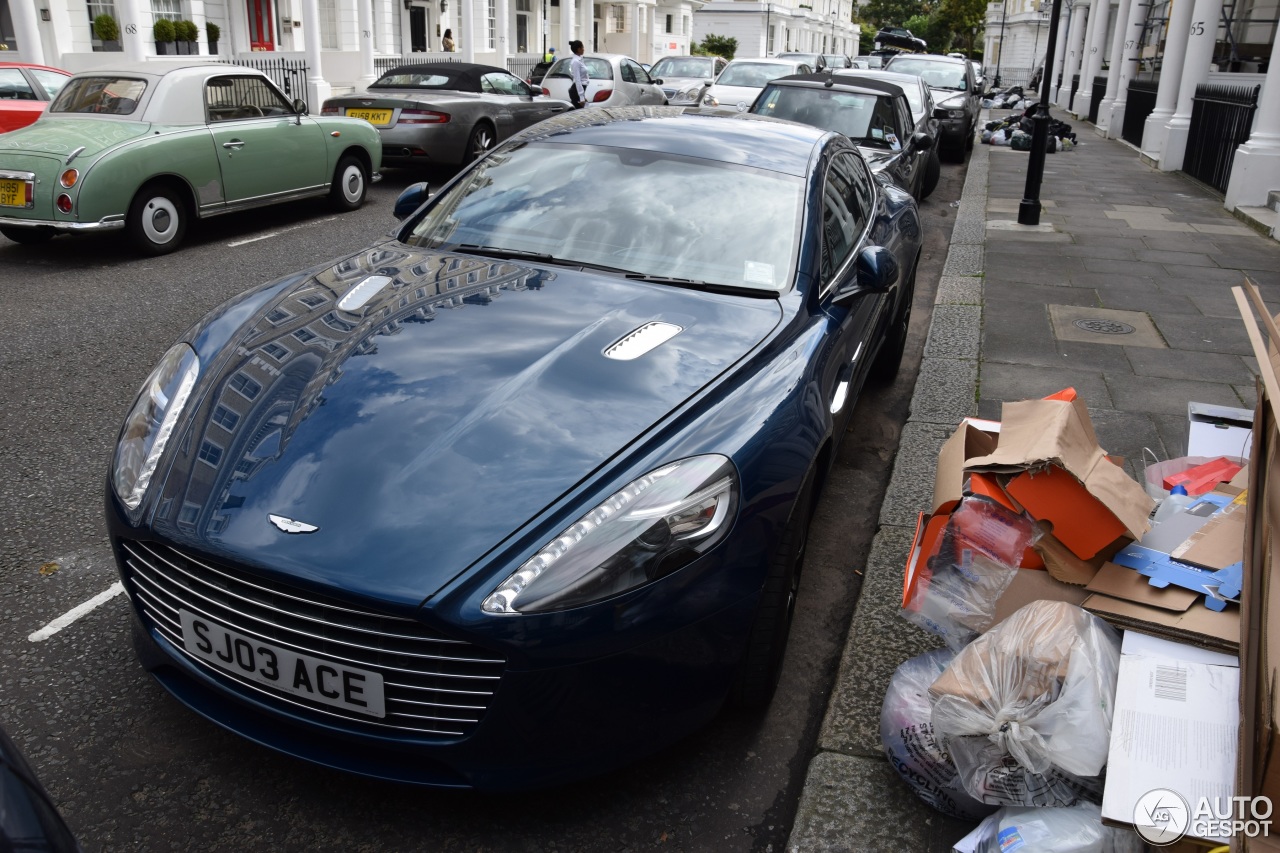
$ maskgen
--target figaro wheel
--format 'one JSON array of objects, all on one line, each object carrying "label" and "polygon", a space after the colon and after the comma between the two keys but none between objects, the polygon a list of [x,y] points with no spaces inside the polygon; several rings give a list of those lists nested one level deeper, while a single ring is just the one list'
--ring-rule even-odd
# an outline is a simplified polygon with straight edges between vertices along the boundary
[{"label": "figaro wheel", "polygon": [[363,206],[366,196],[369,181],[367,171],[361,160],[354,156],[349,155],[342,158],[337,165],[329,194],[330,202],[335,209],[346,212],[356,210]]},{"label": "figaro wheel", "polygon": [[134,198],[127,214],[126,225],[129,236],[139,250],[146,254],[156,256],[172,252],[180,246],[185,236],[188,217],[187,207],[181,195],[169,185],[154,183],[143,187]]}]

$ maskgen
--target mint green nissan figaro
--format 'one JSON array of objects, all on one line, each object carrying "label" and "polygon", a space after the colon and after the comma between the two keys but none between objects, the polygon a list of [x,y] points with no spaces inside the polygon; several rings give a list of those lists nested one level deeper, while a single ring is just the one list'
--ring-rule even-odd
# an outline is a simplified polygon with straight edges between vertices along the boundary
[{"label": "mint green nissan figaro", "polygon": [[289,101],[264,74],[253,69],[223,64],[166,65],[141,63],[77,74],[70,79],[39,119],[28,127],[0,135],[0,234],[18,243],[42,243],[60,232],[87,232],[123,229],[141,252],[152,255],[168,254],[181,244],[190,220],[314,196],[326,196],[337,210],[355,210],[364,203],[369,182],[378,180],[382,149],[379,131],[362,119],[308,116],[304,100]]}]

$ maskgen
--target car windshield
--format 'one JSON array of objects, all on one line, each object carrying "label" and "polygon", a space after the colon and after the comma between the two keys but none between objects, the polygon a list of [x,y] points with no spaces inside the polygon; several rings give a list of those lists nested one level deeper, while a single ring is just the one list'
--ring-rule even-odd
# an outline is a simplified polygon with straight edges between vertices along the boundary
[{"label": "car windshield", "polygon": [[891,65],[892,71],[917,75],[931,88],[967,91],[966,72],[965,66],[959,63],[941,62],[903,57],[894,59]]},{"label": "car windshield", "polygon": [[827,130],[838,132],[861,144],[896,150],[902,146],[893,126],[893,107],[889,98],[868,94],[842,92],[829,89],[779,85],[767,88],[752,111],[762,115],[794,121]]},{"label": "car windshield", "polygon": [[103,76],[75,78],[67,83],[50,106],[49,113],[71,113],[102,114],[119,116],[130,115],[137,109],[138,102],[146,88],[146,82],[140,79]]},{"label": "car windshield", "polygon": [[713,63],[712,59],[688,58],[662,58],[654,65],[650,72],[651,76],[659,78],[693,78],[710,79],[714,76]]},{"label": "car windshield", "polygon": [[[584,57],[583,60],[590,79],[613,79],[612,67],[608,61],[598,58]],[[572,59],[560,59],[551,67],[546,76],[550,78],[560,78],[571,79],[570,67]]]},{"label": "car windshield", "polygon": [[850,60],[841,55],[823,55],[822,59],[828,68],[845,68],[850,67]]},{"label": "car windshield", "polygon": [[492,154],[443,194],[407,238],[411,244],[440,249],[470,246],[489,254],[544,255],[558,264],[584,264],[630,274],[780,293],[790,285],[803,206],[803,179],[774,172],[665,153],[598,146],[530,143]]},{"label": "car windshield", "polygon": [[743,63],[731,63],[716,81],[717,85],[756,88],[762,88],[774,79],[794,73],[789,65],[745,62]]}]

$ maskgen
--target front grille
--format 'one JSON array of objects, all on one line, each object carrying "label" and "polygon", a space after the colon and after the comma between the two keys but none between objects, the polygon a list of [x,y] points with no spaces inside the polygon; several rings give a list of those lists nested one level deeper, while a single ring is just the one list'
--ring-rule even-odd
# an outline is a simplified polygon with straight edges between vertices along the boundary
[{"label": "front grille", "polygon": [[[187,657],[219,678],[229,679],[274,701],[302,708],[326,718],[337,717],[377,731],[393,730],[434,735],[464,736],[472,732],[484,714],[501,678],[505,660],[470,643],[444,637],[416,620],[373,612],[248,575],[242,571],[151,542],[121,541],[125,570],[145,620]],[[185,650],[179,608],[198,614],[227,628],[298,652],[380,673],[384,680],[386,715],[381,720],[282,693],[222,669]]]}]

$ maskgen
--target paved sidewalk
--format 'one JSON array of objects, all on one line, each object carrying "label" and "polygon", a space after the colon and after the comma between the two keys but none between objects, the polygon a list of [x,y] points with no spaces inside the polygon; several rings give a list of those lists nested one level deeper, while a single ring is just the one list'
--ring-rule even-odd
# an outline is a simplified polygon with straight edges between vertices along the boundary
[{"label": "paved sidewalk", "polygon": [[1100,442],[1107,452],[1127,458],[1130,473],[1139,478],[1144,446],[1165,458],[1185,455],[1188,401],[1253,408],[1256,364],[1230,290],[1247,274],[1260,284],[1266,302],[1280,312],[1280,244],[1251,230],[1230,215],[1214,192],[1179,174],[1158,172],[1143,164],[1132,147],[1096,135],[1091,124],[1064,116],[1080,136],[1079,148],[1047,156],[1040,230],[1015,225],[1029,154],[978,144],[971,159],[913,399],[840,668],[788,846],[790,851],[947,851],[972,825],[945,816],[920,801],[885,760],[879,737],[880,705],[893,670],[904,660],[942,644],[898,617],[903,568],[919,511],[930,509],[937,451],[965,415],[999,419],[1002,402],[1038,397],[1074,385],[1088,405]]}]

